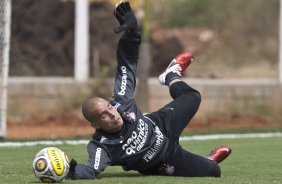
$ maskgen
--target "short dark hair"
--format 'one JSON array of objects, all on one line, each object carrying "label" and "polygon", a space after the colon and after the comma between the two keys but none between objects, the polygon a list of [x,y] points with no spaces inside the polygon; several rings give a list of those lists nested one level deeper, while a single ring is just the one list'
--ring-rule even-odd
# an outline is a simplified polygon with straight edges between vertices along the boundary
[{"label": "short dark hair", "polygon": [[82,108],[82,113],[86,120],[87,120],[91,123],[94,123],[96,119],[95,114],[94,115],[92,111],[91,111],[95,106],[97,103],[99,99],[97,98],[92,98],[87,100],[83,103]]}]

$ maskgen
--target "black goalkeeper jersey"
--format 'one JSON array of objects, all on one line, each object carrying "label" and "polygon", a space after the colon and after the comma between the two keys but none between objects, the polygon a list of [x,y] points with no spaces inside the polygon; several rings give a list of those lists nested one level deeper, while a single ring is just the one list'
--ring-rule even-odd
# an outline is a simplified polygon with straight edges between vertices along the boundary
[{"label": "black goalkeeper jersey", "polygon": [[150,118],[143,115],[136,104],[134,98],[134,93],[136,82],[135,76],[137,67],[137,63],[139,52],[139,46],[141,41],[140,32],[136,32],[132,33],[127,33],[123,34],[118,44],[117,53],[117,69],[113,97],[112,101],[110,103],[116,108],[123,118],[124,124],[121,131],[113,134],[110,134],[98,129],[93,136],[93,140],[89,142],[88,147],[89,158],[87,164],[78,164],[75,168],[75,179],[85,179],[96,178],[98,174],[104,170],[108,165],[120,165],[126,170],[135,170],[143,172],[159,163],[165,159],[168,145],[168,140],[157,125]]}]

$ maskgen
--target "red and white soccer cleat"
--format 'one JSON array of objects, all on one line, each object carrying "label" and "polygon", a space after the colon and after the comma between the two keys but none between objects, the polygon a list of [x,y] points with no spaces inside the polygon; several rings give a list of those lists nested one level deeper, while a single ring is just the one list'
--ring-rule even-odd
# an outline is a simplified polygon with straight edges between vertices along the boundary
[{"label": "red and white soccer cleat", "polygon": [[173,72],[177,74],[177,75],[181,77],[188,66],[190,65],[194,58],[192,54],[193,53],[186,52],[188,53],[183,53],[179,55],[174,58],[166,69],[159,77],[159,81],[162,85],[166,85],[165,84],[166,75],[171,72]]},{"label": "red and white soccer cleat", "polygon": [[218,147],[211,151],[209,155],[208,154],[207,158],[214,161],[218,164],[224,160],[231,154],[232,150],[230,147],[226,146],[221,146],[219,147]]}]

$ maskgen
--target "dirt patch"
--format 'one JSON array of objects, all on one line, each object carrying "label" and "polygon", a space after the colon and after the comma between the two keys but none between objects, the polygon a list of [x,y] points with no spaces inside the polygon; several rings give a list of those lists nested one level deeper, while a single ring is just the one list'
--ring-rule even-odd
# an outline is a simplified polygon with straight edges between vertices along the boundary
[{"label": "dirt patch", "polygon": [[85,136],[92,135],[95,131],[81,115],[77,112],[69,112],[71,113],[66,113],[59,116],[50,116],[46,118],[38,117],[34,117],[28,121],[22,122],[18,122],[8,121],[7,132],[7,136],[9,139],[28,138],[61,138],[66,137]]},{"label": "dirt patch", "polygon": [[[19,123],[10,121],[8,122],[7,133],[9,139],[34,138],[63,138],[81,136],[91,136],[95,131],[83,118],[78,112],[70,112],[60,116],[52,117],[45,118],[35,117],[27,122],[23,122]],[[228,130],[249,129],[272,128],[282,128],[282,120],[272,120],[255,116],[249,115],[241,116],[243,115],[233,115],[229,117],[213,117],[202,119],[194,119],[190,122],[188,128],[187,126],[186,131],[198,131],[196,132],[215,130]]]}]

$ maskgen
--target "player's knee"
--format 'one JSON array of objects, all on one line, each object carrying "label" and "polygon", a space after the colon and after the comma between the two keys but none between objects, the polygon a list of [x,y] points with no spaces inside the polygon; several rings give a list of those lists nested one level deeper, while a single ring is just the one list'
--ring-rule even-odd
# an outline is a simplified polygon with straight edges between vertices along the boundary
[{"label": "player's knee", "polygon": [[196,99],[194,100],[197,100],[200,104],[201,100],[201,96],[200,92],[194,89],[190,90],[192,89],[190,89],[184,92],[184,93],[188,99],[189,98],[192,96]]},{"label": "player's knee", "polygon": [[201,102],[201,95],[198,91],[194,90],[196,91],[193,93],[195,97],[197,103],[200,104]]},{"label": "player's knee", "polygon": [[[191,93],[187,94],[187,101],[189,101],[193,103],[195,108],[196,107],[198,108],[201,102],[201,94],[197,91],[195,90]],[[190,102],[189,104],[191,104]]]}]

